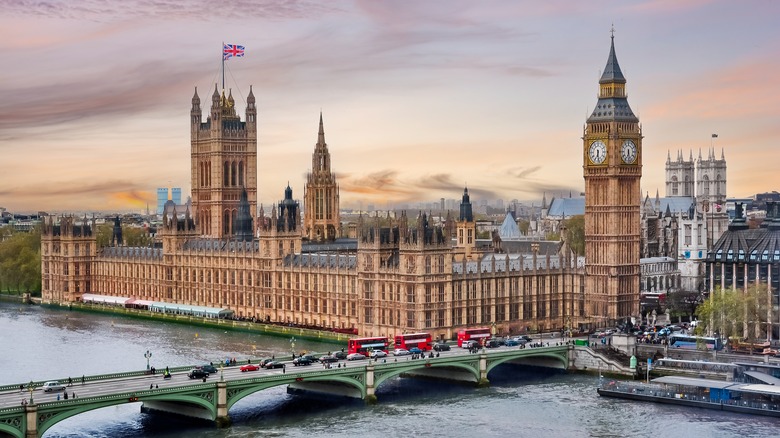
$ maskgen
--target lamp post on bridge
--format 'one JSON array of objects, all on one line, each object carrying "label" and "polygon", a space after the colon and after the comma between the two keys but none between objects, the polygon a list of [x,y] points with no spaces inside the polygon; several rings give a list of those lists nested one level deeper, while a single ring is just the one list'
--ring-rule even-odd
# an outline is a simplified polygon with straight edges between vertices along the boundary
[{"label": "lamp post on bridge", "polygon": [[34,381],[33,383],[32,379],[28,385],[28,390],[30,394],[30,399],[29,404],[32,405],[34,404],[33,394],[34,388]]},{"label": "lamp post on bridge", "polygon": [[291,351],[293,359],[294,359],[295,355],[295,341],[296,341],[294,337],[291,337],[290,341]]},{"label": "lamp post on bridge", "polygon": [[147,363],[146,367],[147,371],[150,370],[150,358],[152,357],[152,353],[148,349],[144,355],[145,359],[146,357]]}]

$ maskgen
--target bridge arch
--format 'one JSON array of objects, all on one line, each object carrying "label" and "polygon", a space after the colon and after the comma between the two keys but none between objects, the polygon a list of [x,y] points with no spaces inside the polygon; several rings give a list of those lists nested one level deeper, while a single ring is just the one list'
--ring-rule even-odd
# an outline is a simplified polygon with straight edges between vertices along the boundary
[{"label": "bridge arch", "polygon": [[252,381],[239,381],[234,384],[228,384],[227,391],[227,409],[229,409],[242,399],[252,394],[274,387],[288,385],[292,383],[303,382],[320,382],[324,383],[331,382],[346,384],[357,389],[363,398],[366,396],[366,386],[354,378],[354,371],[349,374],[339,374],[323,375],[318,373],[294,374],[283,380],[278,379],[274,380]]},{"label": "bridge arch", "polygon": [[197,395],[173,393],[167,394],[147,394],[138,393],[136,397],[142,397],[142,399],[131,400],[132,394],[127,394],[124,398],[114,397],[107,400],[97,402],[93,399],[85,399],[83,404],[67,405],[67,409],[59,410],[57,405],[41,406],[38,412],[38,418],[43,420],[38,423],[37,427],[39,436],[43,435],[47,430],[56,424],[68,418],[87,412],[108,407],[125,404],[158,401],[174,402],[178,404],[183,404],[194,405],[209,412],[212,420],[216,419],[216,408],[212,401]]},{"label": "bridge arch", "polygon": [[509,362],[517,363],[519,362],[523,365],[534,365],[534,362],[542,362],[539,366],[549,366],[551,361],[551,363],[560,365],[559,368],[565,370],[568,366],[568,356],[565,352],[561,353],[557,352],[543,352],[545,353],[519,356],[512,356],[508,355],[500,357],[492,357],[487,361],[486,372],[488,373],[497,366]]},{"label": "bridge arch", "polygon": [[468,362],[454,361],[426,360],[419,360],[409,361],[407,366],[385,369],[382,367],[376,367],[374,371],[374,389],[378,388],[381,384],[392,378],[407,372],[417,370],[435,370],[454,369],[465,372],[474,377],[474,382],[478,382],[480,377],[479,360],[478,357]]}]

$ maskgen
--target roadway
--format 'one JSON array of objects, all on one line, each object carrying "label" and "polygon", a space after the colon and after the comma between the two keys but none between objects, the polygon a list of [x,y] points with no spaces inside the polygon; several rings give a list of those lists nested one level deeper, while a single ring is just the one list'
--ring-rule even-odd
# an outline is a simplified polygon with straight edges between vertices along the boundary
[{"label": "roadway", "polygon": [[[74,392],[77,398],[92,397],[146,390],[170,387],[178,387],[203,383],[202,379],[190,379],[187,375],[189,371],[171,372],[171,379],[163,379],[163,369],[157,369],[156,374],[101,380],[86,381],[83,385],[80,378],[73,379],[72,386],[65,386],[70,398]],[[294,366],[291,359],[277,361],[285,363],[285,368],[265,369],[254,371],[240,372],[240,366],[246,364],[246,361],[239,361],[236,365],[223,367],[216,373],[209,376],[208,381],[212,382],[222,374],[225,381],[230,381],[277,374],[311,371],[324,366],[318,363],[306,366]],[[30,393],[25,385],[24,390],[15,390],[0,392],[0,408],[19,406],[23,399],[29,402]],[[43,403],[57,401],[57,396],[63,399],[64,395],[63,391],[49,392],[43,392],[40,386],[33,391],[33,396],[35,403]],[[368,364],[369,359],[351,361],[345,360],[332,363],[330,367],[363,367]],[[451,350],[439,352],[442,357],[471,354],[465,349],[459,348],[455,345],[451,345]],[[412,360],[410,355],[394,357],[391,352],[387,357],[377,361]],[[483,350],[488,354],[509,349],[516,349],[521,347],[501,347]],[[544,342],[553,345],[561,342],[561,338],[545,338]],[[261,358],[251,358],[252,363],[261,362]]]}]

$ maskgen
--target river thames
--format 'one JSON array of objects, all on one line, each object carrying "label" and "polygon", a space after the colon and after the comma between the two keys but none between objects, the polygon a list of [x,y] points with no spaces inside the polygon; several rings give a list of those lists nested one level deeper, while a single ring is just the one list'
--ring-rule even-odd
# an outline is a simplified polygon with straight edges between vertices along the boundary
[{"label": "river thames", "polygon": [[[596,392],[597,377],[502,365],[488,375],[491,387],[478,389],[447,382],[402,378],[393,379],[377,388],[378,404],[370,406],[357,402],[315,400],[287,394],[284,387],[273,388],[243,399],[229,410],[234,425],[225,429],[156,414],[140,413],[140,403],[105,408],[76,416],[59,423],[43,434],[45,438],[99,437],[111,438],[168,437],[207,438],[258,437],[365,436],[488,437],[492,436],[547,437],[756,437],[776,436],[780,423],[777,419],[674,406],[645,403],[599,397]],[[150,364],[158,368],[215,361],[229,357],[239,358],[290,354],[290,339],[232,331],[227,331],[0,302],[0,331],[3,341],[0,384],[24,383],[29,381],[145,369],[147,349],[151,352]],[[295,350],[324,352],[341,347],[336,345],[296,339]]]}]

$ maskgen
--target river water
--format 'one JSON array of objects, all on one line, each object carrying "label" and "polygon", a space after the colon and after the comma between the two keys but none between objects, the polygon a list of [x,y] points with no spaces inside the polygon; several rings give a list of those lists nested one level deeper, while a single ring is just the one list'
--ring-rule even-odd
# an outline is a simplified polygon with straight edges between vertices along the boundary
[{"label": "river water", "polygon": [[[780,421],[767,417],[742,415],[701,409],[601,398],[596,394],[596,377],[503,365],[489,373],[490,387],[477,389],[452,383],[405,378],[392,379],[377,389],[378,404],[371,406],[358,402],[312,400],[287,394],[284,386],[263,391],[241,400],[229,410],[234,425],[225,429],[178,419],[140,412],[140,403],[105,408],[76,416],[59,423],[45,433],[45,438],[84,437],[126,438],[151,437],[223,438],[242,437],[341,437],[347,435],[398,437],[418,436],[433,437],[685,437],[776,437]],[[222,358],[290,354],[290,339],[54,309],[0,302],[0,328],[2,351],[0,355],[0,384],[20,383],[39,380],[142,369],[146,367],[145,351],[151,351],[150,364],[158,368],[218,360]],[[295,350],[324,351],[339,348],[332,345],[296,339]]]}]

